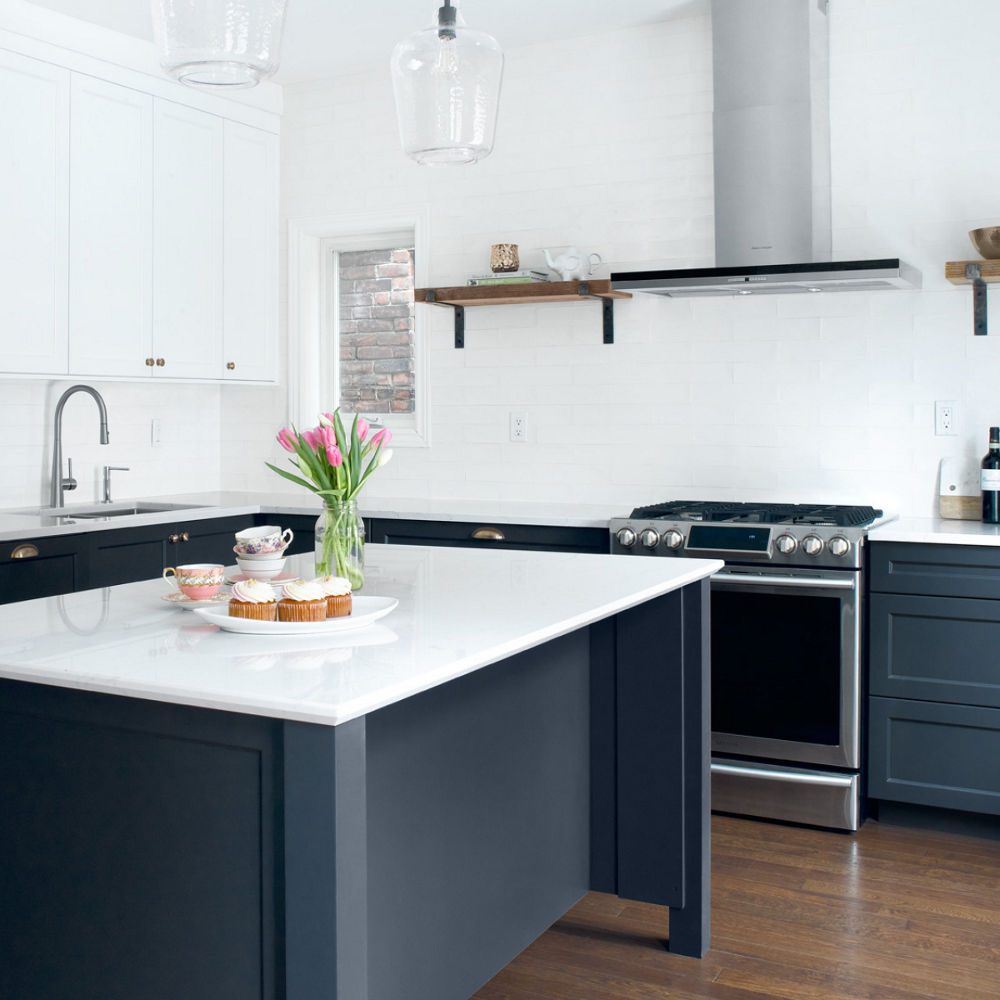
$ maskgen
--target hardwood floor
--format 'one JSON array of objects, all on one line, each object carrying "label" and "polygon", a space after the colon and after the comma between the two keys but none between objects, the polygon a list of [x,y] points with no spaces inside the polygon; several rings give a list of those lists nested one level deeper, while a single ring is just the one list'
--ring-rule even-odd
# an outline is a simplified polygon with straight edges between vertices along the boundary
[{"label": "hardwood floor", "polygon": [[474,1000],[777,1000],[996,1000],[1000,995],[1000,840],[869,822],[854,836],[713,815],[712,820],[712,947],[703,961],[672,955],[663,948],[665,909],[627,902],[592,892],[476,994]]}]

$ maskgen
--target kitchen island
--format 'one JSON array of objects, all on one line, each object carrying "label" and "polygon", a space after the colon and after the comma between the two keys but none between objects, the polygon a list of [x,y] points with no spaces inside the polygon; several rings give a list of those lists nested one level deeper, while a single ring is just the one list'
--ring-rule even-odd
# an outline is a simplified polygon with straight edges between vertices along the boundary
[{"label": "kitchen island", "polygon": [[[669,906],[669,948],[700,957],[708,947],[708,577],[723,564],[712,560],[632,560],[607,556],[386,546],[369,546],[365,595],[395,596],[400,604],[389,616],[355,633],[271,637],[227,633],[164,601],[165,583],[150,581],[0,607],[0,857],[0,906],[0,995],[52,999],[211,1000],[459,1000],[471,994],[590,889]],[[307,556],[292,569],[311,576]]]}]

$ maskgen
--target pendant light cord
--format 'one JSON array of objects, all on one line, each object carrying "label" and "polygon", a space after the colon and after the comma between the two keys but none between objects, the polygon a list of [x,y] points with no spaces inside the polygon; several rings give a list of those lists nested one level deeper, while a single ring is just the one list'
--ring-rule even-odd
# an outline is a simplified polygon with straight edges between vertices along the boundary
[{"label": "pendant light cord", "polygon": [[451,0],[445,0],[444,6],[440,7],[438,13],[438,37],[441,39],[454,39],[456,35],[457,12],[456,8],[452,6]]}]

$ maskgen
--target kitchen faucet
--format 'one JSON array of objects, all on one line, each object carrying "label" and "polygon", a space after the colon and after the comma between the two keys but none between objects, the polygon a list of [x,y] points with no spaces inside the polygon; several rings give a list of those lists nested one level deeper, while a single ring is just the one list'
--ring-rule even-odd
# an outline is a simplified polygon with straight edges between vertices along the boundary
[{"label": "kitchen faucet", "polygon": [[55,410],[51,483],[50,484],[50,507],[62,507],[64,503],[64,490],[74,490],[78,485],[72,474],[72,460],[68,459],[68,473],[66,477],[62,477],[62,415],[64,407],[69,397],[78,392],[85,392],[93,397],[99,409],[100,421],[100,443],[106,446],[109,442],[106,405],[100,393],[91,386],[80,384],[69,387],[60,397]]}]

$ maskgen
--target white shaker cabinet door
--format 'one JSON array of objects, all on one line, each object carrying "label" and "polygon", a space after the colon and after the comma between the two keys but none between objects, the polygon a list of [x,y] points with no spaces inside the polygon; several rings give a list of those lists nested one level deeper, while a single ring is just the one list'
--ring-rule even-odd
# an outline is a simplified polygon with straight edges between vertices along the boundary
[{"label": "white shaker cabinet door", "polygon": [[0,51],[0,294],[0,372],[61,374],[67,372],[67,259],[69,118],[70,73],[66,70],[7,51]]},{"label": "white shaker cabinet door", "polygon": [[278,136],[228,120],[225,124],[225,242],[224,375],[227,380],[277,380],[278,190]]},{"label": "white shaker cabinet door", "polygon": [[77,74],[73,78],[72,99],[70,209],[70,373],[95,376],[140,376],[151,373],[152,307],[152,198],[153,98],[130,89]]},{"label": "white shaker cabinet door", "polygon": [[222,370],[223,284],[222,220],[223,208],[223,119],[159,99],[154,100],[154,255],[153,334],[154,375],[167,377],[218,379]]}]

